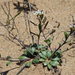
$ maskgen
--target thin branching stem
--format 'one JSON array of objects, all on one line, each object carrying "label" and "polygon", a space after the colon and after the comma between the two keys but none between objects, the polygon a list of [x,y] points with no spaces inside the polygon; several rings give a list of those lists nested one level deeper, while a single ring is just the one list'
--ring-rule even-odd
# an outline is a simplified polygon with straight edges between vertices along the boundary
[{"label": "thin branching stem", "polygon": [[15,39],[23,46],[25,46],[23,42],[21,40],[14,36],[14,34],[10,32],[6,26],[2,23],[0,21],[0,23],[3,27],[7,29],[8,33],[12,35],[14,39]]},{"label": "thin branching stem", "polygon": [[[13,25],[15,25],[15,26],[17,30],[17,32],[19,32],[14,20],[11,14],[10,13],[10,3],[8,1],[8,6],[7,8],[6,3],[4,4],[6,7],[8,12],[8,17],[10,15],[13,21]],[[8,8],[9,6],[9,10]],[[10,20],[9,21],[10,23]],[[13,27],[14,26],[12,26],[12,27]]]},{"label": "thin branching stem", "polygon": [[[43,36],[45,39],[46,41],[47,39],[45,36],[44,32],[42,31]],[[49,47],[49,48],[51,51],[52,52],[51,46],[48,45],[48,41],[47,44]]]},{"label": "thin branching stem", "polygon": [[32,38],[32,45],[34,42],[34,38],[31,32],[30,23],[30,21],[27,14],[28,23],[29,27],[29,31]]},{"label": "thin branching stem", "polygon": [[[37,48],[39,46],[40,36],[41,32],[39,32],[38,40],[37,44]],[[39,48],[38,49],[39,51]]]},{"label": "thin branching stem", "polygon": [[21,69],[16,75],[19,75],[26,66],[25,64]]},{"label": "thin branching stem", "polygon": [[65,44],[66,44],[66,40],[67,41],[69,37],[72,33],[70,33],[68,37],[67,36],[67,40],[66,38],[63,43],[62,42],[61,46],[58,47],[52,54],[49,58],[49,61],[53,55]]},{"label": "thin branching stem", "polygon": [[3,73],[8,72],[14,69],[18,68],[20,67],[16,67],[14,68],[13,68],[3,72],[0,72],[1,75],[7,75]]},{"label": "thin branching stem", "polygon": [[[6,3],[4,5],[6,6],[8,13],[7,17],[9,17],[9,14],[11,17],[13,21],[13,25],[12,25],[12,28],[14,24],[16,28],[18,33],[18,36],[19,36],[18,42],[23,46],[22,44],[24,44],[23,41],[21,40],[21,38],[20,38],[20,33],[19,33],[18,29],[15,23],[14,19],[10,13],[10,3],[8,2],[8,7],[6,6]],[[2,8],[5,11],[2,5]],[[8,19],[9,22],[11,21]],[[9,7],[9,8],[8,7]],[[6,14],[7,14],[7,13]],[[17,38],[16,38],[17,39]],[[22,43],[21,43],[22,42]]]}]

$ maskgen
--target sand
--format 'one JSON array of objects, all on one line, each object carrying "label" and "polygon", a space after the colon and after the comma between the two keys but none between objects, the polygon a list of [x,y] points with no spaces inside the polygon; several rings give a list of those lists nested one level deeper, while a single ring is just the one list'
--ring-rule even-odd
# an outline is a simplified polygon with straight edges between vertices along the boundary
[{"label": "sand", "polygon": [[[51,31],[53,26],[54,27],[56,28],[53,28],[57,31],[53,34],[54,35],[54,39],[51,45],[51,46],[53,49],[56,45],[58,48],[58,42],[63,42],[62,39],[64,36],[64,32],[62,31],[65,31],[69,29],[70,22],[71,24],[72,22],[72,16],[69,14],[73,14],[71,15],[75,16],[75,0],[30,0],[30,3],[35,4],[38,9],[38,10],[42,10],[45,11],[45,17],[46,15],[48,22],[49,20],[48,28],[51,28],[48,30],[46,30],[46,32],[50,30]],[[7,31],[4,27],[0,25],[0,53],[2,57],[12,56],[11,57],[13,58],[17,58],[21,55],[24,53],[22,52],[26,49],[22,49],[22,47],[19,43],[19,42],[15,40],[10,37],[9,36],[8,32]],[[73,48],[71,47],[75,45],[74,44],[70,46],[71,45],[67,44],[62,47],[61,48],[62,53],[63,55],[62,59],[63,63],[62,61],[62,66],[58,66],[59,71],[60,69],[61,75],[75,75],[75,56],[74,52],[75,48]],[[24,44],[29,45],[32,41],[28,31],[28,24],[26,29],[27,18],[25,22],[25,19],[24,12],[23,12],[15,19],[15,23],[19,31],[21,39],[23,40],[25,38]],[[39,64],[35,69],[35,67],[33,64],[30,68],[26,68],[18,75],[51,75],[51,72],[46,69],[45,67],[45,70],[41,64]],[[0,72],[6,71],[10,69],[15,68],[17,69],[10,70],[7,74],[3,74],[6,75],[16,75],[20,69],[21,69],[24,64],[21,66],[17,65],[16,62],[11,63],[9,66],[6,66],[7,61],[0,60],[0,67],[3,67],[1,68],[0,68]],[[10,2],[10,12],[13,17],[18,11],[17,7],[14,5],[16,5],[18,1],[22,2],[22,0],[4,0],[0,0],[0,4],[1,6],[2,4],[6,11],[7,10],[4,5],[4,2],[8,3],[8,1]],[[4,24],[6,24],[7,17],[1,7],[0,5],[0,21]],[[28,11],[29,12],[29,16],[30,20],[37,23],[36,18],[37,17],[33,15],[33,10],[32,12]],[[37,28],[31,24],[32,31],[37,32]],[[17,32],[16,28],[12,31],[14,35],[18,33]],[[55,21],[60,22],[60,24],[59,28],[57,28],[58,24],[59,23],[55,23],[57,22]],[[42,43],[43,43],[43,42],[42,38],[43,39],[45,38],[41,37],[41,41],[39,42]],[[58,36],[58,38],[57,35],[60,30],[61,30],[61,32]],[[37,41],[36,37],[35,36],[35,41]],[[51,35],[48,37],[52,37],[52,35]],[[16,68],[17,67],[21,67],[20,68]],[[52,25],[52,28],[51,26],[49,25]],[[58,75],[60,74],[55,74]],[[57,37],[57,39],[55,38]],[[16,4],[13,4],[14,3]],[[22,4],[21,5],[22,7]],[[11,23],[12,25],[12,22]]]}]

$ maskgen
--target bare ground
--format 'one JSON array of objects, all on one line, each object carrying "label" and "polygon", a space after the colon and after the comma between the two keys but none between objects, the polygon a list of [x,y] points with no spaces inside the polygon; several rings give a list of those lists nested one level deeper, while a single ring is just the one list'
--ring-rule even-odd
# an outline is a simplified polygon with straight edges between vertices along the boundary
[{"label": "bare ground", "polygon": [[[73,14],[71,15],[75,16],[75,0],[30,0],[30,3],[35,4],[38,9],[41,10],[45,11],[45,17],[46,15],[48,22],[49,20],[49,26],[47,27],[51,28],[50,24],[51,25],[54,27],[54,26],[58,26],[58,22],[57,24],[56,21],[61,23],[59,28],[55,28],[56,30],[56,32],[54,34],[54,39],[51,46],[52,48],[59,45],[58,44],[57,42],[62,42],[62,39],[64,35],[63,36],[63,32],[61,32],[61,35],[60,33],[58,37],[56,40],[57,32],[58,34],[59,30],[64,31],[69,27],[70,23],[72,23],[72,18],[70,14]],[[19,43],[15,40],[11,39],[8,35],[8,33],[6,29],[4,27],[0,26],[0,53],[2,57],[11,56],[13,58],[17,58],[23,53],[22,46],[20,45],[18,46]],[[61,50],[63,54],[62,62],[62,66],[60,67],[59,65],[58,67],[61,73],[61,75],[75,75],[75,59],[74,52],[75,48],[70,48],[73,46],[70,46],[68,44],[64,45],[61,49]],[[27,45],[29,45],[31,43],[31,39],[28,32],[27,31],[25,24],[26,24],[25,21],[24,13],[22,12],[15,20],[16,25],[19,30],[21,38],[22,39],[26,38],[24,43]],[[51,75],[51,72],[46,69],[47,68],[43,69],[43,67],[41,64],[37,66],[35,70],[35,66],[32,65],[29,69],[25,68],[20,74],[21,75]],[[8,3],[7,2],[9,1],[10,3],[10,11],[13,16],[18,12],[18,9],[13,4],[13,3],[17,3],[17,1],[23,2],[22,1],[22,0],[0,0],[0,5],[3,5],[4,7],[4,2]],[[0,72],[9,70],[10,69],[17,67],[19,67],[15,62],[11,64],[8,66],[6,66],[6,63],[7,61],[0,60],[0,67],[4,67],[2,68],[0,68]],[[6,22],[7,17],[1,7],[0,8],[0,20],[4,25]],[[12,70],[7,73],[7,75],[16,75],[17,73],[21,68],[22,67],[18,68]],[[28,10],[30,17],[31,15],[30,20],[31,20],[35,22],[36,17],[33,14],[33,12],[29,12]],[[33,31],[37,32],[35,27],[33,26],[31,26]],[[13,32],[15,34],[17,33],[16,29],[14,29]],[[42,37],[40,43],[42,43]],[[63,28],[62,30],[60,29]],[[52,37],[51,35],[50,37]],[[59,75],[58,73],[57,75]],[[15,8],[17,9],[14,9]],[[36,22],[37,24],[37,21]],[[35,40],[36,42],[36,39]]]}]

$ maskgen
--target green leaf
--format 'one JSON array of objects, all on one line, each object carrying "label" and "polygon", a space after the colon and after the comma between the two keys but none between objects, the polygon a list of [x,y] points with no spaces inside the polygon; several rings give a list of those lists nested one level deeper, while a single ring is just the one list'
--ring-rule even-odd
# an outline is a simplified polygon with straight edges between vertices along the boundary
[{"label": "green leaf", "polygon": [[61,54],[62,53],[61,50],[58,50],[57,53]]},{"label": "green leaf", "polygon": [[58,54],[58,52],[57,52],[53,55],[57,56]]},{"label": "green leaf", "polygon": [[[19,11],[13,18],[14,20],[23,10],[23,9]],[[13,19],[8,20],[11,21]]]},{"label": "green leaf", "polygon": [[25,48],[27,49],[27,53],[25,50],[24,53],[27,57],[31,57],[33,55],[35,50],[37,50],[33,47],[29,48]]},{"label": "green leaf", "polygon": [[26,59],[28,58],[25,56],[21,56],[18,58],[19,60]]},{"label": "green leaf", "polygon": [[60,48],[61,45],[61,44],[62,43],[58,42]]},{"label": "green leaf", "polygon": [[47,49],[43,48],[39,51],[47,51],[45,50]]},{"label": "green leaf", "polygon": [[44,62],[45,60],[41,58],[40,57],[39,62]]},{"label": "green leaf", "polygon": [[25,51],[24,52],[25,56],[29,57],[33,56],[29,53],[31,52],[28,52],[27,50]]},{"label": "green leaf", "polygon": [[26,1],[29,2],[29,0]]},{"label": "green leaf", "polygon": [[53,48],[54,51],[57,49]]},{"label": "green leaf", "polygon": [[51,69],[52,66],[49,64],[47,65],[48,69]]},{"label": "green leaf", "polygon": [[31,49],[31,53],[34,54],[35,49],[36,50],[33,46]]},{"label": "green leaf", "polygon": [[58,57],[56,57],[51,60],[53,60],[57,61],[60,60]]},{"label": "green leaf", "polygon": [[34,47],[33,49],[31,48],[27,48],[27,50],[28,52],[26,53],[32,53],[33,55],[34,51]]},{"label": "green leaf", "polygon": [[44,40],[44,42],[48,43],[49,45],[51,41],[51,38],[46,39],[48,40]]},{"label": "green leaf", "polygon": [[40,15],[41,21],[43,19],[44,15],[42,15],[44,14]]},{"label": "green leaf", "polygon": [[65,43],[70,43],[72,41],[68,41]]},{"label": "green leaf", "polygon": [[64,32],[65,39],[69,38],[68,37],[68,36],[67,32]]},{"label": "green leaf", "polygon": [[27,51],[26,49],[23,53],[27,56]]},{"label": "green leaf", "polygon": [[55,61],[51,61],[49,62],[52,66],[56,67],[55,66],[59,65],[59,62]]},{"label": "green leaf", "polygon": [[13,62],[10,61],[6,63],[6,67],[7,66],[11,63]]},{"label": "green leaf", "polygon": [[36,53],[39,53],[41,51],[35,50]]},{"label": "green leaf", "polygon": [[43,57],[41,58],[46,59],[46,56],[41,53],[39,53],[40,57]]},{"label": "green leaf", "polygon": [[1,53],[0,56],[1,58]]},{"label": "green leaf", "polygon": [[30,47],[34,47],[37,48],[37,44],[35,43]]},{"label": "green leaf", "polygon": [[40,44],[38,47],[40,50],[43,46],[43,44]]},{"label": "green leaf", "polygon": [[33,34],[37,36],[39,36],[39,34],[31,32]]},{"label": "green leaf", "polygon": [[33,59],[32,63],[35,64],[39,63],[39,60],[37,59]]},{"label": "green leaf", "polygon": [[48,62],[44,62],[44,66],[47,66],[48,64]]},{"label": "green leaf", "polygon": [[39,19],[40,24],[39,22],[39,30],[41,33],[42,26],[41,25],[41,21]]},{"label": "green leaf", "polygon": [[44,56],[48,55],[45,53],[48,51],[43,51],[41,52]]},{"label": "green leaf", "polygon": [[26,65],[26,67],[30,67],[31,66],[31,62],[27,62]]},{"label": "green leaf", "polygon": [[48,20],[47,23],[45,25],[43,30],[46,28],[49,22]]},{"label": "green leaf", "polygon": [[12,57],[8,56],[7,56],[6,60],[7,60]]},{"label": "green leaf", "polygon": [[47,57],[48,59],[51,55],[51,51],[47,51]]},{"label": "green leaf", "polygon": [[46,50],[48,49],[48,46],[44,46],[43,49]]},{"label": "green leaf", "polygon": [[35,22],[30,21],[33,25],[37,26],[37,24],[33,23]]}]

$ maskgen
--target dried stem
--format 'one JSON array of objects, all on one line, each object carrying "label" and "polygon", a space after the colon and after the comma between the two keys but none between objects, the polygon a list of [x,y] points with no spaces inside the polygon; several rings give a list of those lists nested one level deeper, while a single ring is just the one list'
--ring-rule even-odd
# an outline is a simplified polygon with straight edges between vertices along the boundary
[{"label": "dried stem", "polygon": [[7,29],[8,33],[12,35],[13,37],[13,39],[15,39],[23,46],[25,46],[23,42],[15,36],[14,37],[14,33],[13,35],[4,24],[0,22],[0,23],[3,27]]}]

